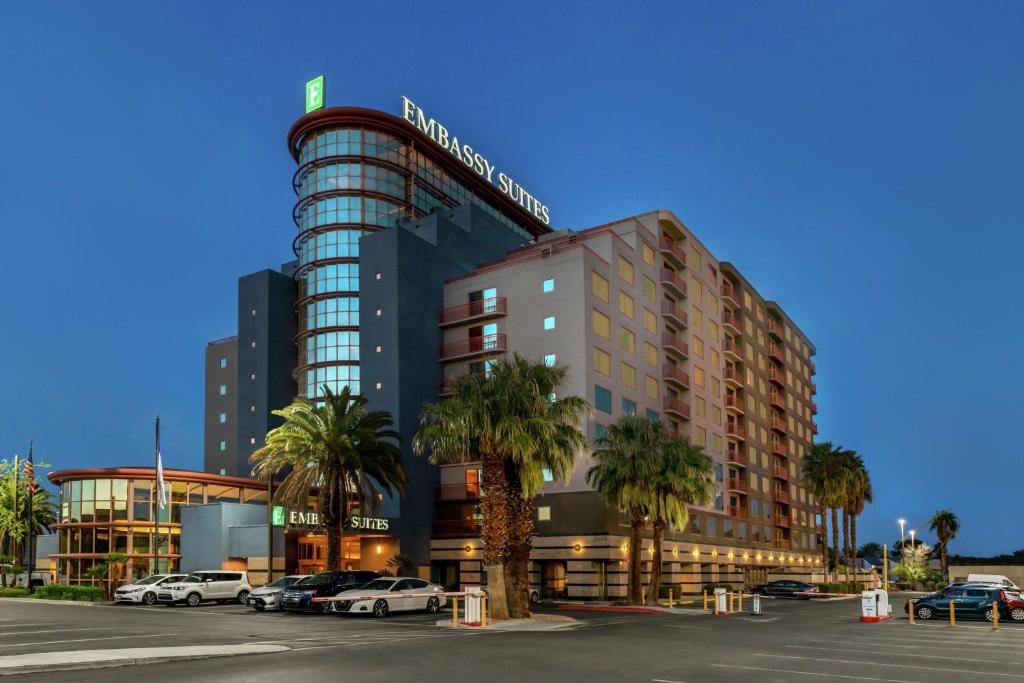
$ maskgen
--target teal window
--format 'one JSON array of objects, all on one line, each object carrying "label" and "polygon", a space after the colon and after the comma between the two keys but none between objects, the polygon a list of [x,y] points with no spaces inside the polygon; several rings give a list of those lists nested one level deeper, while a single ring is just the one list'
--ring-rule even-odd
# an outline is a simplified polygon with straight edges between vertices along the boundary
[{"label": "teal window", "polygon": [[222,440],[219,443],[219,450],[223,451],[226,450],[226,441]]},{"label": "teal window", "polygon": [[226,368],[227,366],[227,358],[223,357],[221,358],[220,359],[220,368]]},{"label": "teal window", "polygon": [[553,482],[553,475],[552,471],[548,468],[542,468],[542,476],[544,482]]},{"label": "teal window", "polygon": [[546,354],[544,357],[544,362],[545,366],[549,367],[553,367],[556,363],[556,354]]},{"label": "teal window", "polygon": [[637,409],[637,404],[629,399],[623,398],[622,401],[622,413],[625,415],[632,415],[636,413]]},{"label": "teal window", "polygon": [[226,423],[227,419],[227,414],[223,412],[219,414],[219,422],[222,424]]},{"label": "teal window", "polygon": [[612,394],[608,389],[595,385],[594,401],[595,409],[606,413],[611,414],[612,410]]},{"label": "teal window", "polygon": [[555,287],[555,282],[554,278],[548,278],[543,281],[542,289],[544,293],[548,293],[554,291]]},{"label": "teal window", "polygon": [[715,497],[714,504],[715,509],[720,510],[724,510],[724,501],[721,492],[717,492]]},{"label": "teal window", "polygon": [[646,417],[651,420],[656,422],[660,422],[660,414],[655,411],[648,409],[646,411]]},{"label": "teal window", "polygon": [[544,330],[550,330],[555,329],[556,324],[555,320],[555,316],[548,316],[550,317],[545,317],[543,322],[544,326]]},{"label": "teal window", "polygon": [[227,389],[226,385],[222,384],[219,387],[219,393],[222,397],[223,396],[227,394]]},{"label": "teal window", "polygon": [[606,433],[606,426],[599,424],[595,424],[595,439],[600,439],[604,437]]}]

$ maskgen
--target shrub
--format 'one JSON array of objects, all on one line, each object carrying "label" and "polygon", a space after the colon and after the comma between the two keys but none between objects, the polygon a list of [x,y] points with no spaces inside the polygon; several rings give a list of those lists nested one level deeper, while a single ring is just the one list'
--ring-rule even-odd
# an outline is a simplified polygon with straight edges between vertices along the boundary
[{"label": "shrub", "polygon": [[76,601],[97,602],[102,600],[102,594],[99,588],[92,586],[85,586],[62,584],[49,584],[36,589],[34,597],[41,599],[64,600]]},{"label": "shrub", "polygon": [[17,588],[0,588],[0,597],[16,598],[23,597],[28,597],[29,593],[27,589]]},{"label": "shrub", "polygon": [[702,590],[710,594],[713,594],[716,588],[720,588],[724,589],[728,592],[732,591],[733,587],[729,584],[725,583],[708,583],[704,585]]},{"label": "shrub", "polygon": [[836,583],[823,583],[815,584],[821,592],[830,593],[860,593],[864,588],[863,582],[838,582]]}]

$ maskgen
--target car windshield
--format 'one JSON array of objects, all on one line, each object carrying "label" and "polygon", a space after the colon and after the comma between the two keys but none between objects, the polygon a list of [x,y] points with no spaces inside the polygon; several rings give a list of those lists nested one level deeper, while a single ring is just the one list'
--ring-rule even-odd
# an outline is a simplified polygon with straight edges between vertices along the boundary
[{"label": "car windshield", "polygon": [[282,578],[275,580],[266,587],[277,588],[281,588],[290,586],[298,581],[293,577],[282,577]]},{"label": "car windshield", "polygon": [[149,585],[157,582],[165,577],[161,575],[154,575],[146,577],[135,582],[137,586],[138,585]]},{"label": "car windshield", "polygon": [[196,575],[189,575],[180,580],[181,583],[203,583],[203,577]]},{"label": "car windshield", "polygon": [[337,574],[330,574],[326,573],[307,577],[302,579],[295,584],[296,587],[305,587],[320,586],[330,584],[336,578]]},{"label": "car windshield", "polygon": [[370,590],[389,590],[396,581],[393,579],[377,579],[362,586],[363,589]]}]

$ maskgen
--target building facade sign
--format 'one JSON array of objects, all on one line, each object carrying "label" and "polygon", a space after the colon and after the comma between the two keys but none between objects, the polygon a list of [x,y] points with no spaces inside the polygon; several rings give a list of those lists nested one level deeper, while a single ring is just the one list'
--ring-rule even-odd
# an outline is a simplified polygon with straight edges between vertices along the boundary
[{"label": "building facade sign", "polygon": [[474,172],[496,186],[504,194],[519,204],[526,210],[532,213],[546,225],[550,225],[549,208],[528,192],[504,172],[500,171],[481,154],[468,144],[463,143],[439,121],[429,117],[414,103],[409,98],[402,96],[403,118],[429,137]]},{"label": "building facade sign", "polygon": [[[283,526],[291,528],[323,528],[318,513],[310,510],[305,511],[285,508],[281,506],[272,506],[272,525],[277,526]],[[380,518],[360,516],[352,516],[348,521],[347,528],[356,532],[381,531],[389,531],[391,520],[386,518]]]},{"label": "building facade sign", "polygon": [[307,113],[324,107],[325,83],[325,78],[323,74],[306,83],[305,94],[305,109]]}]

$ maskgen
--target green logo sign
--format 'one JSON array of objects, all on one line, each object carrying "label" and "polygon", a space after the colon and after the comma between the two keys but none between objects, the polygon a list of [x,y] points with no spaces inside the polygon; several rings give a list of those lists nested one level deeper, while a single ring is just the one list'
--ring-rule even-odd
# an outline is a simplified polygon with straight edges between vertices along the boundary
[{"label": "green logo sign", "polygon": [[305,89],[305,109],[307,113],[323,107],[324,106],[325,84],[325,77],[321,75],[307,82]]},{"label": "green logo sign", "polygon": [[272,526],[285,526],[285,511],[284,507],[280,506],[272,506]]}]

